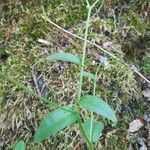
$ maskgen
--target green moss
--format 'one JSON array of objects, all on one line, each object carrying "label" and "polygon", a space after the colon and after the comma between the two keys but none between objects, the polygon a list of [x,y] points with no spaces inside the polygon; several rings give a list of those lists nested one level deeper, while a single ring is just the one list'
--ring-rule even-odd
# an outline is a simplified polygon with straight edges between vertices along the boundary
[{"label": "green moss", "polygon": [[143,66],[143,71],[145,75],[149,75],[150,73],[150,55],[148,55],[148,56],[144,58],[142,68]]},{"label": "green moss", "polygon": [[122,132],[115,134],[117,135],[112,134],[107,137],[107,143],[105,149],[109,150],[113,150],[111,149],[116,150],[121,150],[119,149],[123,150],[127,150],[128,148],[128,144],[126,142],[125,136],[127,135],[123,134],[125,135],[122,134],[123,130]]},{"label": "green moss", "polygon": [[[31,71],[31,68],[34,68],[35,74],[41,74],[50,93],[51,99],[64,105],[69,104],[74,102],[76,96],[75,93],[77,89],[78,69],[75,65],[68,64],[66,69],[60,69],[61,64],[57,63],[51,63],[46,59],[45,52],[46,50],[46,55],[60,50],[75,53],[81,56],[83,41],[78,40],[69,36],[69,46],[67,47],[62,46],[61,41],[66,35],[61,32],[41,18],[43,6],[49,18],[56,23],[66,29],[75,29],[76,34],[83,36],[86,17],[87,13],[85,0],[54,0],[56,1],[40,0],[37,1],[33,0],[24,2],[14,1],[11,5],[8,1],[0,5],[1,22],[0,25],[0,64],[1,70],[9,75],[9,77],[31,88],[35,88]],[[56,136],[51,138],[40,145],[35,144],[33,141],[33,136],[37,126],[41,120],[52,108],[49,110],[35,98],[7,81],[0,79],[0,115],[2,119],[6,118],[0,127],[4,132],[2,137],[3,139],[3,147],[7,149],[12,148],[15,142],[23,138],[27,143],[27,149],[46,149],[50,147],[53,149],[65,149],[68,145],[68,149],[72,149],[81,139],[81,137],[77,136],[72,143],[74,136],[78,130],[76,126],[70,129],[65,129]],[[124,10],[123,11],[117,23],[117,31],[115,28],[115,23],[113,17],[112,9],[120,2],[119,0],[113,1],[107,0],[104,5],[101,11],[97,14],[97,18],[92,18],[89,34],[89,39],[94,41],[102,46],[105,40],[109,40],[113,42],[116,50],[111,52],[118,57],[123,60],[124,56],[123,51],[127,50],[129,55],[127,60],[132,63],[133,61],[133,51],[138,52],[135,56],[135,60],[137,59],[142,50],[148,47],[148,28],[149,22],[146,16],[144,19],[142,12],[139,14],[134,3]],[[138,93],[137,80],[136,82],[134,73],[114,59],[110,59],[110,69],[104,69],[102,66],[98,75],[99,78],[96,91],[97,95],[107,100],[110,105],[117,111],[119,120],[118,127],[121,131],[109,136],[105,139],[108,144],[106,145],[101,145],[105,149],[127,149],[127,144],[125,141],[125,131],[127,127],[126,125],[134,118],[124,109],[123,120],[122,117],[121,110],[122,105],[126,105],[133,100]],[[105,55],[103,53],[94,47],[88,45],[88,52],[86,62],[86,70],[95,73],[97,65],[93,65],[93,53],[97,52],[101,55]],[[83,93],[86,94],[92,93],[93,81],[85,79],[83,87],[84,89]],[[144,72],[147,76],[150,72],[150,58],[148,55],[144,60],[142,66]],[[123,42],[122,27],[133,26],[141,35],[139,36],[132,27]],[[8,42],[5,44],[5,35],[8,24],[11,24],[12,28],[12,34]],[[38,39],[43,39],[47,40],[51,43],[49,46],[38,43]],[[134,112],[138,114],[143,113],[143,104],[140,108],[135,106]],[[145,47],[136,46],[140,37],[143,39]],[[96,9],[91,13],[94,14],[101,4],[98,4]],[[109,36],[105,34],[104,29],[109,32]],[[90,0],[90,3],[94,2],[96,0]],[[10,137],[6,134],[10,132]],[[100,145],[101,141],[96,144]],[[63,137],[67,137],[65,141]],[[5,143],[6,139],[9,142]],[[148,10],[144,7],[146,12]]]}]

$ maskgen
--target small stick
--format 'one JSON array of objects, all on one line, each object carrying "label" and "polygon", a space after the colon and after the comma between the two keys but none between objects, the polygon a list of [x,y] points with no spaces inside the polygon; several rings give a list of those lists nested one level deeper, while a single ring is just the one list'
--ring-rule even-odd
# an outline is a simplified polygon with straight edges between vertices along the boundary
[{"label": "small stick", "polygon": [[34,71],[32,67],[31,72],[32,76],[34,84],[35,84],[35,88],[37,92],[37,95],[38,93],[41,97],[41,94],[38,84],[36,77],[36,74],[35,76]]},{"label": "small stick", "polygon": [[76,150],[78,147],[82,142],[81,139],[74,148],[73,150]]}]

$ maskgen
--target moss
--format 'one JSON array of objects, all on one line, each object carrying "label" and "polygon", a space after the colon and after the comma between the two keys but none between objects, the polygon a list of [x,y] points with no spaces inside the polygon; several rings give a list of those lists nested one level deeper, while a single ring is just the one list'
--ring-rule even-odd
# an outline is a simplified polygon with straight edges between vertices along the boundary
[{"label": "moss", "polygon": [[144,74],[147,75],[149,75],[150,73],[150,55],[146,55],[148,56],[144,58],[142,65]]},{"label": "moss", "polygon": [[123,150],[127,150],[128,149],[128,145],[125,138],[126,135],[124,134],[123,136],[122,133],[124,131],[121,131],[121,132],[115,135],[113,135],[113,134],[108,136],[107,139],[107,143],[105,149],[110,150],[114,149],[112,150],[118,150],[122,149]]},{"label": "moss", "polygon": [[[82,53],[82,46],[83,42],[69,36],[69,45],[65,47],[62,43],[62,39],[67,37],[64,33],[58,30],[47,22],[42,19],[42,6],[43,6],[49,17],[53,21],[66,29],[74,29],[76,34],[83,36],[86,17],[87,15],[86,4],[84,0],[57,0],[53,1],[43,0],[33,1],[35,0],[28,1],[20,0],[22,2],[15,0],[10,4],[8,0],[0,6],[1,17],[0,32],[0,59],[1,71],[5,72],[11,78],[35,90],[35,87],[31,70],[34,69],[37,79],[41,74],[43,84],[45,84],[52,100],[63,105],[74,103],[76,97],[78,73],[78,69],[77,66],[70,64],[65,68],[63,68],[61,63],[51,63],[46,59],[47,55],[60,50],[69,52],[76,53],[80,56]],[[0,129],[3,129],[2,142],[0,146],[6,149],[11,149],[19,139],[24,139],[27,144],[27,149],[45,149],[49,147],[52,149],[72,149],[81,140],[80,136],[76,135],[78,131],[77,126],[63,130],[57,135],[39,145],[33,142],[33,135],[41,119],[49,112],[53,110],[53,106],[49,109],[38,100],[24,91],[13,85],[7,81],[0,79],[0,117],[3,122],[0,126]],[[137,52],[135,60],[141,61],[138,56],[142,54],[135,50],[139,39],[142,38],[144,42],[145,47],[138,47],[140,52],[144,49],[148,47],[148,38],[149,36],[147,32],[149,23],[147,17],[143,18],[143,13],[138,13],[142,8],[140,3],[138,11],[135,4],[131,2],[130,6],[128,2],[129,7],[124,9],[116,25],[117,31],[115,28],[114,16],[111,10],[116,6],[120,5],[122,8],[122,1],[117,0],[113,1],[107,0],[102,8],[101,12],[96,15],[97,17],[92,19],[89,34],[89,39],[94,41],[102,46],[106,39],[113,42],[116,50],[111,52],[124,61],[124,54],[122,51],[127,50],[129,55],[127,60],[132,63],[133,59],[132,50]],[[120,131],[106,138],[104,133],[103,137],[108,144],[104,145],[103,140],[98,142],[97,145],[101,145],[101,149],[127,149],[127,144],[125,141],[125,132],[127,125],[133,118],[126,110],[127,109],[122,106],[135,103],[134,99],[138,93],[139,89],[134,73],[115,60],[111,59],[107,56],[110,62],[111,67],[108,70],[101,67],[98,76],[99,78],[96,91],[97,95],[108,101],[108,102],[118,113],[119,122],[118,127]],[[93,65],[93,53],[98,52],[100,55],[105,56],[102,52],[89,44],[86,62],[86,70],[95,73],[97,65]],[[83,87],[84,89],[83,93],[88,94],[92,93],[93,81],[85,79]],[[124,40],[122,36],[123,28],[128,26],[132,26],[142,35],[140,36],[131,29]],[[149,61],[149,56],[143,60],[143,69],[146,75],[150,74]],[[143,113],[144,107],[142,103],[140,107],[132,109],[138,114]],[[38,43],[38,38],[47,40],[51,43],[49,46]],[[6,42],[6,33],[9,23],[11,26],[11,35]],[[99,8],[100,4],[98,4],[92,14]],[[144,5],[145,11],[147,11],[146,3]],[[103,119],[107,127],[110,128],[104,119]],[[90,0],[91,4],[95,0]]]}]

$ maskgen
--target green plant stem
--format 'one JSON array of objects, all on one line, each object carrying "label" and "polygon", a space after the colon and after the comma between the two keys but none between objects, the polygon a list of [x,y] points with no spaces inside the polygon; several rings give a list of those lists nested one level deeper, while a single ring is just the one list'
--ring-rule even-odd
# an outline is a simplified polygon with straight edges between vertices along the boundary
[{"label": "green plant stem", "polygon": [[[93,89],[93,97],[94,95],[95,97],[96,89],[97,75],[100,67],[102,65],[99,63],[98,67],[97,67],[94,80]],[[93,126],[93,122],[94,116],[92,111],[91,113],[91,120],[90,133],[90,141],[92,141],[92,136]]]},{"label": "green plant stem", "polygon": [[86,26],[84,40],[83,51],[81,64],[80,71],[79,87],[78,94],[77,103],[79,103],[82,91],[83,76],[84,66],[85,59],[86,53],[87,43],[88,31],[90,18],[91,12],[91,8],[89,8],[88,15],[86,23]]},{"label": "green plant stem", "polygon": [[93,9],[98,2],[100,1],[98,0],[97,0],[91,5],[91,9]]},{"label": "green plant stem", "polygon": [[[91,12],[91,8],[89,8],[88,11],[88,15],[86,23],[86,27],[85,31],[84,42],[83,49],[82,60],[80,69],[80,73],[79,86],[77,101],[77,103],[78,105],[81,97],[82,89],[83,77],[84,65],[86,53],[87,43],[88,31],[90,18]],[[87,142],[89,146],[90,150],[94,150],[93,143],[89,141],[88,137],[86,135],[82,126],[82,123],[80,119],[79,121],[79,126],[82,133],[85,138],[85,139]]]},{"label": "green plant stem", "polygon": [[88,0],[86,0],[87,6],[90,6],[90,4]]},{"label": "green plant stem", "polygon": [[[83,51],[81,64],[80,71],[79,87],[77,101],[77,103],[78,105],[81,97],[82,89],[83,78],[84,66],[84,64],[86,55],[87,43],[88,32],[90,20],[91,12],[92,9],[96,4],[99,0],[95,1],[95,2],[91,7],[88,0],[86,0],[87,4],[88,12],[88,14],[86,22],[86,26],[84,40]],[[81,119],[79,122],[80,129],[87,142],[89,146],[90,150],[94,150],[94,147],[92,142],[90,141],[92,140],[89,140],[84,131],[84,128],[83,130]]]}]

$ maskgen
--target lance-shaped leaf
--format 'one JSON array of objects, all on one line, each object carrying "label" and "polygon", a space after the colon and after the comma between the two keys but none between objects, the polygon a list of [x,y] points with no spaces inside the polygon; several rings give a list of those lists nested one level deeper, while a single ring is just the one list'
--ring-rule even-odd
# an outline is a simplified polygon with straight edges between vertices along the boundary
[{"label": "lance-shaped leaf", "polygon": [[[78,120],[79,116],[79,114],[77,113],[61,109],[58,109],[53,112],[47,115],[41,122],[35,134],[35,142],[41,142],[41,141],[46,139],[50,136],[54,135],[55,134],[59,131],[72,124]],[[67,108],[65,109],[71,110],[73,109],[69,106],[68,106],[64,108]]]},{"label": "lance-shaped leaf", "polygon": [[84,71],[83,74],[84,77],[90,78],[94,80],[95,79],[95,75],[89,72]]},{"label": "lance-shaped leaf", "polygon": [[66,53],[65,52],[61,53],[56,53],[52,54],[47,58],[51,61],[65,61],[74,63],[80,65],[81,63],[81,62],[78,56],[74,55],[70,53]]},{"label": "lance-shaped leaf", "polygon": [[102,131],[104,128],[104,126],[102,122],[99,122],[95,120],[93,120],[89,119],[85,121],[83,125],[84,130],[87,137],[88,137],[89,141],[93,142],[97,142],[102,133]]},{"label": "lance-shaped leaf", "polygon": [[25,142],[21,140],[21,141],[18,142],[15,147],[15,150],[25,150],[25,146],[26,148],[25,143]]},{"label": "lance-shaped leaf", "polygon": [[81,97],[81,98],[79,103],[81,108],[84,108],[92,112],[94,112],[100,115],[101,115],[106,118],[112,121],[116,124],[117,123],[117,119],[115,114],[114,112],[108,104],[100,98],[99,98],[96,96],[89,95]]}]

